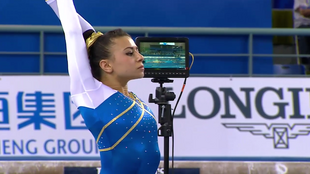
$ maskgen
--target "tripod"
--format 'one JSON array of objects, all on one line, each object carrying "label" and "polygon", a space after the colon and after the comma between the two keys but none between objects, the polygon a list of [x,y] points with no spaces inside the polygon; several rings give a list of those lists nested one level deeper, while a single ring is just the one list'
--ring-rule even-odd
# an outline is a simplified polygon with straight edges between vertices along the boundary
[{"label": "tripod", "polygon": [[160,85],[161,86],[156,88],[156,96],[154,100],[152,94],[149,95],[149,103],[154,103],[158,105],[158,121],[161,125],[161,126],[158,130],[158,136],[163,136],[164,138],[164,172],[165,174],[169,174],[169,137],[171,136],[172,132],[172,121],[171,110],[171,106],[168,101],[173,101],[176,97],[174,93],[172,92],[167,92],[166,88],[162,86],[165,83],[171,83],[174,81],[167,78],[155,78],[151,80],[154,83],[159,83]]}]

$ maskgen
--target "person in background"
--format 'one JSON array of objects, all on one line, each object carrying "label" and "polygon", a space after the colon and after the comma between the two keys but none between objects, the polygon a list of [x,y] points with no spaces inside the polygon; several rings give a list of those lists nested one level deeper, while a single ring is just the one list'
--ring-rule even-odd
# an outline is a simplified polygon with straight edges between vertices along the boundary
[{"label": "person in background", "polygon": [[[310,30],[310,0],[294,0],[294,8],[293,6],[294,14],[294,27],[297,28],[309,28]],[[305,36],[299,35],[297,41],[298,39],[298,48],[299,54],[306,54],[310,55],[310,34],[309,36]],[[299,62],[305,66],[306,73],[309,74],[310,70],[310,57],[301,57]]]}]

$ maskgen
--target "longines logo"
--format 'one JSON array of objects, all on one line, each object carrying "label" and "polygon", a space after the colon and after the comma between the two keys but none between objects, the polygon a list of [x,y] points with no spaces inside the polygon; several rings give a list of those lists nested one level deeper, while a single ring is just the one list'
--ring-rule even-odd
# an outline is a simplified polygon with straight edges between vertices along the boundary
[{"label": "longines logo", "polygon": [[[199,86],[188,91],[187,103],[182,105],[179,114],[174,115],[174,118],[187,118],[190,116],[203,120],[215,119],[226,120],[234,120],[239,123],[222,123],[226,128],[233,128],[238,130],[241,132],[246,132],[273,140],[273,145],[275,149],[289,149],[289,141],[291,141],[299,136],[305,136],[310,134],[310,123],[295,123],[294,125],[295,120],[305,120],[310,118],[309,111],[309,103],[305,102],[309,100],[310,88],[298,87],[272,87],[268,86],[259,88],[260,87],[215,87]],[[268,121],[280,119],[288,121],[290,123],[275,123],[271,124],[261,123],[241,123],[238,121],[240,120],[259,119],[257,118],[268,120]],[[173,87],[168,89],[173,91]],[[273,113],[276,109],[277,113]],[[266,97],[268,101],[266,104]]]},{"label": "longines logo", "polygon": [[263,136],[267,139],[273,139],[274,148],[277,149],[288,149],[289,147],[289,139],[295,139],[300,135],[309,135],[310,133],[310,124],[306,124],[299,123],[301,124],[295,124],[291,125],[286,123],[274,123],[269,125],[265,123],[223,123],[223,125],[227,128],[235,128],[239,130],[241,132],[249,132],[254,135],[259,135]]}]

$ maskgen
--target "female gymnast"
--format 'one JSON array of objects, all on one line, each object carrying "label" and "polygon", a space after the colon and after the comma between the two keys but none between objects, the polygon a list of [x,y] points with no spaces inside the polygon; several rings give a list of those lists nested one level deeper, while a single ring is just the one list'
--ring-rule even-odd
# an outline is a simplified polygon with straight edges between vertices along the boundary
[{"label": "female gymnast", "polygon": [[158,145],[157,124],[154,115],[148,106],[137,97],[134,93],[129,91],[127,86],[128,80],[138,79],[144,77],[143,57],[139,52],[135,43],[127,33],[120,29],[113,30],[104,34],[95,31],[93,27],[79,15],[77,13],[74,4],[72,0],[47,0],[47,4],[51,7],[59,18],[65,34],[70,85],[71,99],[81,113],[87,127],[96,140],[100,152],[101,164],[101,174],[155,174],[157,170],[160,160],[160,153]]}]

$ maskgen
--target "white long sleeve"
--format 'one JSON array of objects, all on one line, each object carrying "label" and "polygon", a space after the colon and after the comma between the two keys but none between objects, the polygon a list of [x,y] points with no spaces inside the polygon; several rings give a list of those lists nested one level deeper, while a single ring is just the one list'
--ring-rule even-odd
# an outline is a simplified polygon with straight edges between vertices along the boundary
[{"label": "white long sleeve", "polygon": [[80,104],[76,104],[77,106],[82,105],[86,105],[90,107],[94,106],[91,96],[89,96],[88,91],[93,91],[99,88],[101,83],[96,80],[92,75],[88,57],[86,45],[85,41],[83,37],[83,31],[81,26],[72,0],[61,0],[57,2],[57,6],[59,11],[59,18],[61,22],[64,31],[66,43],[67,52],[68,66],[69,74],[71,82],[71,95],[79,95]]},{"label": "white long sleeve", "polygon": [[[78,18],[83,32],[84,32],[91,29],[95,31],[95,29],[81,16],[77,13]],[[46,0],[46,3],[51,7],[54,12],[58,17],[59,19],[59,12],[57,2],[57,0]]]},{"label": "white long sleeve", "polygon": [[71,98],[74,104],[78,107],[82,106],[90,108],[96,108],[108,98],[112,95],[117,92],[117,91],[105,85],[98,81],[93,77],[89,63],[88,55],[85,41],[83,36],[83,32],[90,29],[93,29],[91,25],[85,20],[80,16],[77,13],[72,0],[59,0],[57,3],[57,0],[48,0],[47,2],[52,8],[60,20],[65,36],[67,55],[68,67],[70,79],[70,86]]}]

